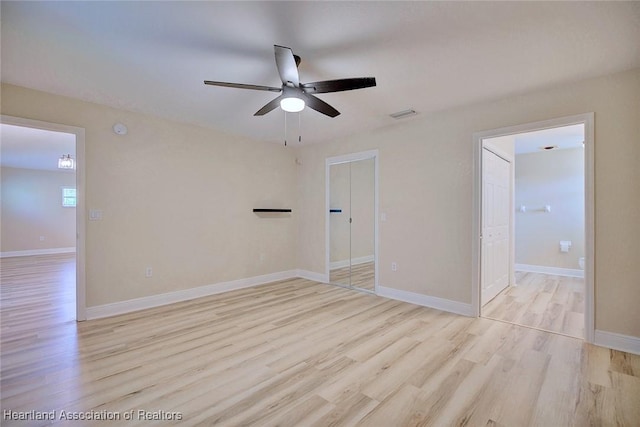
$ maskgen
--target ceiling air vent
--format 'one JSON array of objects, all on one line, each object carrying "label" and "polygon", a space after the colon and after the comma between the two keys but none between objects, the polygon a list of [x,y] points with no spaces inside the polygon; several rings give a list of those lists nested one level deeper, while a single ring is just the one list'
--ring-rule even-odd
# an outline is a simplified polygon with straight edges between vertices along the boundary
[{"label": "ceiling air vent", "polygon": [[400,119],[416,115],[417,113],[415,110],[411,109],[401,111],[390,114],[390,118],[391,117],[395,119]]}]

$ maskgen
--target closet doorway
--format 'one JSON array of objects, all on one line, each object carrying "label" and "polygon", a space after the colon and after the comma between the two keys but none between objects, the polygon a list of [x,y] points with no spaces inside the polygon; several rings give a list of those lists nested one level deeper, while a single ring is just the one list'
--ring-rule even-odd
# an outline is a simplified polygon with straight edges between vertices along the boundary
[{"label": "closet doorway", "polygon": [[376,293],[377,283],[377,150],[344,156],[329,158],[326,163],[327,191],[327,231],[326,277],[331,284],[373,293]]}]

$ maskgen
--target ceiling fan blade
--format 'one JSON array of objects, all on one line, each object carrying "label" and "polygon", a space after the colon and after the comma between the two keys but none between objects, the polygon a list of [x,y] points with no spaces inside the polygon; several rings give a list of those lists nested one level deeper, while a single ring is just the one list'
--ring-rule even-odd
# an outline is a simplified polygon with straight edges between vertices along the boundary
[{"label": "ceiling fan blade", "polygon": [[275,45],[274,44],[275,58],[278,71],[283,84],[290,86],[299,87],[299,75],[295,58],[291,48]]},{"label": "ceiling fan blade", "polygon": [[312,95],[303,92],[299,93],[304,100],[307,107],[333,118],[337,116],[341,113],[330,105],[324,101]]},{"label": "ceiling fan blade", "polygon": [[276,92],[281,92],[282,90],[281,88],[258,85],[243,84],[224,82],[215,81],[211,81],[205,80],[203,84],[218,86],[235,88],[246,89],[258,90]]},{"label": "ceiling fan blade", "polygon": [[262,116],[280,106],[280,102],[284,95],[280,95],[282,96],[277,97],[268,103],[255,113],[254,116]]},{"label": "ceiling fan blade", "polygon": [[324,93],[344,91],[359,89],[376,86],[376,81],[374,77],[362,77],[358,78],[350,78],[307,83],[301,84],[300,86],[304,92],[309,94],[318,93]]}]

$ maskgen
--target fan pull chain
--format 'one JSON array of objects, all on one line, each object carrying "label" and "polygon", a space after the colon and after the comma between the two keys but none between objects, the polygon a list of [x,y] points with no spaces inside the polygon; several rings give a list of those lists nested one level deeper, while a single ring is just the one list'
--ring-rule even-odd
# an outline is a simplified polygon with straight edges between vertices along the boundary
[{"label": "fan pull chain", "polygon": [[[288,133],[287,118],[288,114],[285,110],[284,115],[284,145],[287,146],[287,137]],[[300,142],[302,141],[301,130],[301,112],[299,112],[298,115],[298,141]]]}]

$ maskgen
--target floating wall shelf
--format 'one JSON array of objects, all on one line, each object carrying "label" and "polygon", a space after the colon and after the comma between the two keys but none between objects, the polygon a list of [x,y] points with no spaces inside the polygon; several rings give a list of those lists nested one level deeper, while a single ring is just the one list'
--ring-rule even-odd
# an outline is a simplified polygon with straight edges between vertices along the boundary
[{"label": "floating wall shelf", "polygon": [[282,213],[285,212],[292,212],[292,210],[290,209],[253,209],[253,212],[263,212],[261,213],[268,212]]}]

